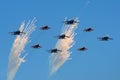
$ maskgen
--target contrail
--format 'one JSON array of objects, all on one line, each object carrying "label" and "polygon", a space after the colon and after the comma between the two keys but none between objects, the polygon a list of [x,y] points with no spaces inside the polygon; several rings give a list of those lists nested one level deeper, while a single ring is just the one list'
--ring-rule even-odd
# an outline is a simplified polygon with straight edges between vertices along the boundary
[{"label": "contrail", "polygon": [[35,24],[36,20],[35,17],[32,21],[28,20],[30,21],[25,25],[25,22],[22,23],[19,29],[21,31],[22,31],[26,33],[21,35],[16,36],[16,40],[15,38],[10,54],[9,59],[8,71],[7,76],[7,80],[13,80],[19,68],[24,61],[25,63],[25,59],[23,59],[27,56],[24,52],[24,48],[29,39],[30,34],[35,30]]},{"label": "contrail", "polygon": [[[71,52],[68,50],[75,44],[74,37],[76,34],[74,31],[77,27],[78,23],[76,23],[72,25],[66,25],[62,26],[64,27],[62,30],[61,34],[65,34],[71,38],[61,39],[59,39],[57,43],[55,48],[60,49],[58,50],[62,50],[62,52],[54,53],[51,54],[50,59],[50,64],[49,62],[50,66],[50,76],[54,74],[56,71],[57,73],[57,71],[65,62],[65,61],[69,59]],[[75,20],[78,22],[78,21],[77,17]]]}]

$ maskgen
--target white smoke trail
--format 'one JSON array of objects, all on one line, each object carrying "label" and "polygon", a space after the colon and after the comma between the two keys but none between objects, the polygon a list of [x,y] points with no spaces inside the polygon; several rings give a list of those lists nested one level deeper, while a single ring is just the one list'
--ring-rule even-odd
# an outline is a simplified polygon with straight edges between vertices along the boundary
[{"label": "white smoke trail", "polygon": [[8,71],[7,76],[7,80],[13,80],[16,74],[16,73],[23,62],[25,62],[25,59],[24,59],[26,56],[26,54],[22,54],[24,50],[24,48],[29,39],[30,34],[34,31],[35,27],[36,18],[35,20],[35,18],[31,21],[29,21],[25,26],[25,22],[22,23],[19,30],[25,33],[25,34],[20,35],[16,36],[16,39],[14,40],[13,47],[12,47],[9,59]]},{"label": "white smoke trail", "polygon": [[[69,59],[70,55],[71,52],[69,50],[75,43],[74,39],[75,33],[74,31],[78,24],[79,23],[76,23],[72,25],[65,25],[63,29],[62,27],[62,33],[60,34],[64,34],[71,37],[69,38],[63,39],[59,39],[56,45],[56,48],[60,50],[62,50],[62,52],[55,53],[51,54],[50,59],[50,75],[54,74],[56,71],[57,73],[57,71],[65,62],[65,61]],[[77,17],[75,20],[78,22],[78,21]]]}]

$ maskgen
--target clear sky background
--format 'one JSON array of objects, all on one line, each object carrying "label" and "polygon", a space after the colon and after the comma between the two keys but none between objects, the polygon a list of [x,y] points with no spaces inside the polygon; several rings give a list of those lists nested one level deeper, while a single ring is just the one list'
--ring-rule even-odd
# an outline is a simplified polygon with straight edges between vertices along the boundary
[{"label": "clear sky background", "polygon": [[[36,25],[37,26],[35,31],[34,31],[30,37],[31,42],[27,44],[25,48],[27,54],[28,52],[29,54],[26,59],[27,62],[22,64],[16,75],[14,80],[48,80],[49,68],[49,58],[50,54],[45,50],[48,50],[55,47],[57,40],[57,39],[53,37],[60,34],[63,23],[61,22],[63,21],[65,17],[71,18],[78,17],[80,21],[78,28],[74,31],[78,34],[75,37],[76,44],[71,48],[72,54],[71,56],[72,60],[68,60],[59,70],[53,77],[51,80],[120,80],[120,42],[119,44],[120,38],[120,0],[18,0],[10,0],[12,1],[4,0],[0,0],[0,46],[0,80],[6,80],[7,78],[8,60],[12,45],[15,38],[15,36],[14,35],[10,35],[9,32],[17,30],[22,22],[25,20],[26,21],[35,17],[36,17],[37,20]],[[108,34],[115,39],[107,42],[103,42],[98,40],[97,37],[106,35]],[[47,31],[40,31],[39,28],[43,26],[48,24],[51,28],[51,29]],[[88,27],[93,27],[95,31],[88,33],[83,32],[83,28],[84,29]],[[89,49],[86,51],[82,52],[75,50],[78,48],[83,46],[84,45]],[[41,44],[42,48],[40,49],[32,49],[31,46],[37,43]]]}]

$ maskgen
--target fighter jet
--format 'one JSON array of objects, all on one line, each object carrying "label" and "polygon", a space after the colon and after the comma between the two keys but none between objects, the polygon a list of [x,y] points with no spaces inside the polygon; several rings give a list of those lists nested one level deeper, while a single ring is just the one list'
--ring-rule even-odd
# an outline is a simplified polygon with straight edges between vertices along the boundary
[{"label": "fighter jet", "polygon": [[69,38],[71,37],[64,35],[66,34],[63,34],[55,37],[58,37],[58,39],[62,39]]},{"label": "fighter jet", "polygon": [[82,31],[89,32],[94,31],[92,30],[94,29],[90,27],[85,29]]},{"label": "fighter jet", "polygon": [[10,34],[14,35],[18,35],[25,34],[25,33],[20,31],[19,29],[18,31],[10,32]]},{"label": "fighter jet", "polygon": [[56,48],[55,49],[47,50],[51,53],[56,53],[61,52],[63,51]]},{"label": "fighter jet", "polygon": [[67,20],[63,22],[67,25],[71,25],[76,23],[80,23],[74,19],[69,19],[71,20]]},{"label": "fighter jet", "polygon": [[82,47],[77,49],[77,50],[82,51],[89,50],[84,46]]},{"label": "fighter jet", "polygon": [[106,36],[100,37],[97,38],[102,41],[106,41],[113,40],[113,38],[112,38],[107,35]]},{"label": "fighter jet", "polygon": [[51,28],[47,26],[49,25],[47,25],[40,28],[42,30],[47,30]]},{"label": "fighter jet", "polygon": [[32,48],[40,48],[42,47],[38,44],[34,45],[33,44]]}]

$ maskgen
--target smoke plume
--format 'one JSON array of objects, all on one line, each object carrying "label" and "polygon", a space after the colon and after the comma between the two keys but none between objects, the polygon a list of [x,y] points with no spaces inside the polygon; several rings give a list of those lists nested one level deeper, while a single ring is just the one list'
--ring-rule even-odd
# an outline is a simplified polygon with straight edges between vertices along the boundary
[{"label": "smoke plume", "polygon": [[[70,37],[65,39],[60,39],[58,40],[56,46],[54,47],[60,50],[62,50],[62,52],[54,53],[51,54],[50,59],[50,64],[49,62],[50,66],[50,76],[54,74],[54,73],[58,71],[58,70],[66,61],[67,60],[69,59],[71,52],[68,50],[75,44],[74,37],[76,34],[74,31],[77,27],[78,23],[74,23],[76,24],[69,25],[65,25],[63,26],[61,34],[64,34]],[[74,19],[77,21],[78,21],[78,19]]]},{"label": "smoke plume", "polygon": [[19,68],[24,61],[25,63],[25,60],[26,54],[24,53],[25,49],[24,51],[25,46],[29,39],[30,34],[34,31],[35,27],[35,25],[34,25],[36,21],[35,17],[32,21],[29,21],[26,25],[24,21],[22,24],[21,24],[19,29],[20,31],[25,33],[26,34],[17,35],[15,39],[10,53],[9,60],[8,71],[7,76],[7,80],[13,80]]}]

